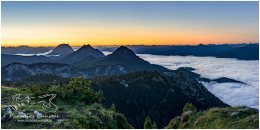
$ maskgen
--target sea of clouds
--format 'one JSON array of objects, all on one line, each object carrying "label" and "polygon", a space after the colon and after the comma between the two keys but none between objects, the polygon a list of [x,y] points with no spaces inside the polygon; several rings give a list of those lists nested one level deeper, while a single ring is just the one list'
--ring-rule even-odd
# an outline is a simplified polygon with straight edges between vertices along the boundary
[{"label": "sea of clouds", "polygon": [[[201,82],[209,91],[226,103],[230,105],[235,106],[243,105],[259,109],[259,61],[253,61],[239,60],[232,58],[223,58],[207,57],[185,56],[168,56],[145,54],[137,54],[138,56],[151,63],[161,65],[169,69],[175,70],[180,67],[191,67],[197,70],[192,71],[199,74],[203,77],[211,79],[216,79],[221,77],[225,77],[233,79],[243,82],[247,84],[233,83],[219,83],[211,82],[209,83],[205,82]],[[102,52],[106,55],[110,54],[112,52]]]},{"label": "sea of clouds", "polygon": [[216,83],[212,82],[210,83],[204,82],[200,82],[211,92],[223,101],[228,104],[233,106],[244,105],[255,108],[259,109],[259,61],[251,61],[239,60],[231,58],[224,58],[206,57],[184,56],[165,56],[145,54],[138,54],[138,56],[151,63],[161,65],[167,68],[174,70],[180,67],[191,67],[197,69],[193,72],[200,74],[203,77],[211,79],[217,79],[215,78],[225,77],[233,79],[243,82],[247,84],[233,83]]}]

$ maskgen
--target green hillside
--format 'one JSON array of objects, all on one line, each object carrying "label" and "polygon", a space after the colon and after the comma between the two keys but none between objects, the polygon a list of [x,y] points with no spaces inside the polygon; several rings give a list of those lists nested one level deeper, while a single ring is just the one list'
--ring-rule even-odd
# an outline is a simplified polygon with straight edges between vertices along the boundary
[{"label": "green hillside", "polygon": [[216,108],[212,108],[206,111],[199,111],[199,112],[187,110],[188,111],[183,112],[181,116],[178,116],[171,120],[170,123],[164,128],[171,129],[258,129],[259,127],[259,114],[257,109],[250,108],[242,106],[237,107]]},{"label": "green hillside", "polygon": [[[106,108],[101,105],[101,102],[103,98],[102,93],[92,90],[89,86],[89,81],[78,78],[73,78],[68,84],[63,86],[55,85],[48,87],[42,88],[44,87],[30,86],[21,88],[1,87],[2,95],[2,99],[1,110],[2,116],[1,120],[2,124],[2,128],[8,129],[12,128],[13,129],[18,128],[22,129],[33,128],[35,129],[40,128],[61,128],[80,129],[88,128],[92,129],[97,128],[111,128],[115,129],[122,128],[133,128],[127,121],[123,114],[119,113],[114,109]],[[32,102],[36,99],[32,97],[37,97],[47,93],[56,93],[57,97],[52,100],[54,104],[53,107],[46,107],[49,109],[43,109],[43,106],[37,102]],[[41,116],[35,115],[35,111],[39,112]],[[7,113],[7,108],[11,108],[11,112]],[[18,113],[26,113],[26,116],[22,116]],[[55,104],[57,106],[57,110],[53,109]],[[26,96],[30,97],[31,99],[26,98]],[[19,96],[16,94],[20,94]]]}]

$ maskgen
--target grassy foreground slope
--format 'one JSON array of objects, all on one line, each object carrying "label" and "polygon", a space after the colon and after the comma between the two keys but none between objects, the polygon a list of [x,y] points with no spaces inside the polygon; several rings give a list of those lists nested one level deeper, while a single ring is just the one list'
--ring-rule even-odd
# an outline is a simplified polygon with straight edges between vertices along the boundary
[{"label": "grassy foreground slope", "polygon": [[199,112],[189,110],[182,113],[182,115],[174,118],[170,122],[165,128],[170,129],[199,129],[203,128],[212,129],[258,129],[259,127],[259,114],[257,109],[250,108],[242,106],[238,107],[234,107],[218,108],[212,108],[207,111],[203,111]]},{"label": "grassy foreground slope", "polygon": [[[7,129],[14,129],[18,128],[22,129],[33,128],[35,129],[40,128],[60,128],[81,129],[106,128],[111,128],[115,129],[124,128],[133,128],[127,121],[123,114],[116,112],[115,108],[105,108],[100,104],[102,99],[102,93],[92,90],[88,85],[88,81],[77,78],[71,80],[68,85],[60,86],[53,86],[44,88],[35,86],[30,87],[18,88],[14,88],[1,86],[2,96],[1,112],[2,116],[1,118],[2,128]],[[47,93],[54,93],[58,96],[51,101],[58,107],[57,110],[51,109],[50,110],[42,109],[43,106],[37,101],[33,102],[35,98],[30,97],[37,97]],[[29,102],[26,97],[27,96],[31,98]],[[22,114],[26,114],[26,116],[21,116]],[[8,113],[8,108],[11,108]],[[15,98],[13,98],[15,94]]]},{"label": "grassy foreground slope", "polygon": [[[118,112],[118,106],[112,105],[111,108],[107,108],[102,105],[103,96],[102,92],[93,90],[90,86],[90,81],[79,78],[72,78],[67,85],[49,85],[51,86],[43,85],[35,85],[29,86],[25,85],[19,88],[7,87],[1,86],[1,117],[2,128],[7,129],[14,129],[19,128],[28,129],[32,128],[36,129],[45,128],[50,128],[54,129],[58,128],[63,129],[71,128],[72,129],[87,128],[91,129],[96,128],[120,129],[133,128],[128,122],[124,115]],[[242,128],[259,129],[259,113],[257,109],[250,108],[242,106],[238,107],[212,108],[201,111],[197,111],[193,105],[188,103],[189,104],[184,106],[181,116],[174,117],[164,128],[174,129],[179,128],[179,129],[208,128],[215,128],[238,129]],[[58,106],[57,110],[49,109],[51,110],[43,110],[41,104],[34,104],[34,98],[28,102],[26,96],[31,97],[36,97],[48,93],[54,93],[58,96],[52,100],[54,104]],[[144,128],[156,128],[156,123],[147,116],[143,124]],[[49,118],[47,117],[35,117],[35,110],[43,115],[58,115],[58,117]],[[33,118],[16,118],[19,114],[24,113],[28,116],[33,115]],[[11,113],[6,111],[9,106],[16,106],[18,109],[11,109]],[[29,120],[34,120],[39,122],[20,122],[23,121],[27,121]],[[20,93],[20,96],[16,95]]]}]

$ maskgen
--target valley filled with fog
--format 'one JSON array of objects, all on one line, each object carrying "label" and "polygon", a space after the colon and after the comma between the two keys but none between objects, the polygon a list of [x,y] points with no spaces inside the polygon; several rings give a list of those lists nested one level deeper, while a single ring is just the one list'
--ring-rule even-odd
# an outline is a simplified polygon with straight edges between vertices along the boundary
[{"label": "valley filled with fog", "polygon": [[[233,106],[241,105],[245,105],[251,107],[259,109],[259,105],[258,101],[259,97],[259,80],[258,76],[259,68],[259,60],[248,61],[244,60],[239,60],[232,58],[223,58],[207,57],[185,56],[165,56],[146,54],[137,54],[138,56],[151,63],[161,65],[169,69],[175,70],[180,67],[191,67],[195,69],[193,72],[200,74],[203,77],[211,79],[215,79],[223,77],[231,78],[245,83],[247,84],[235,83],[229,83],[201,82],[208,90],[219,98],[226,103]],[[112,52],[102,52],[106,55],[110,54]]]},{"label": "valley filled with fog", "polygon": [[214,79],[222,77],[225,77],[233,79],[243,82],[247,84],[233,83],[216,83],[212,82],[210,83],[202,82],[208,89],[211,92],[218,97],[223,101],[233,106],[240,105],[244,105],[256,108],[260,107],[258,103],[259,95],[259,80],[258,76],[259,68],[259,61],[250,61],[240,60],[228,58],[201,57],[189,56],[164,56],[145,54],[139,54],[140,57],[149,62],[154,64],[158,64],[170,69],[174,70],[180,67],[191,67],[197,70],[193,71],[206,78]]}]

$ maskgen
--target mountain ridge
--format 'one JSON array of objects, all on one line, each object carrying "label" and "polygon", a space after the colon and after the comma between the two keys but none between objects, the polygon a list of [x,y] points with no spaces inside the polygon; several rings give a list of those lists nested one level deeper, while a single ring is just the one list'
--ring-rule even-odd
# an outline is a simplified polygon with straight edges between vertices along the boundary
[{"label": "mountain ridge", "polygon": [[117,48],[113,53],[101,58],[93,60],[89,62],[84,62],[74,65],[80,68],[83,68],[92,73],[96,73],[99,75],[106,75],[121,74],[131,72],[147,70],[154,71],[170,71],[170,70],[164,67],[158,65],[152,64],[146,61],[134,54],[134,52],[128,48],[123,46]]}]

